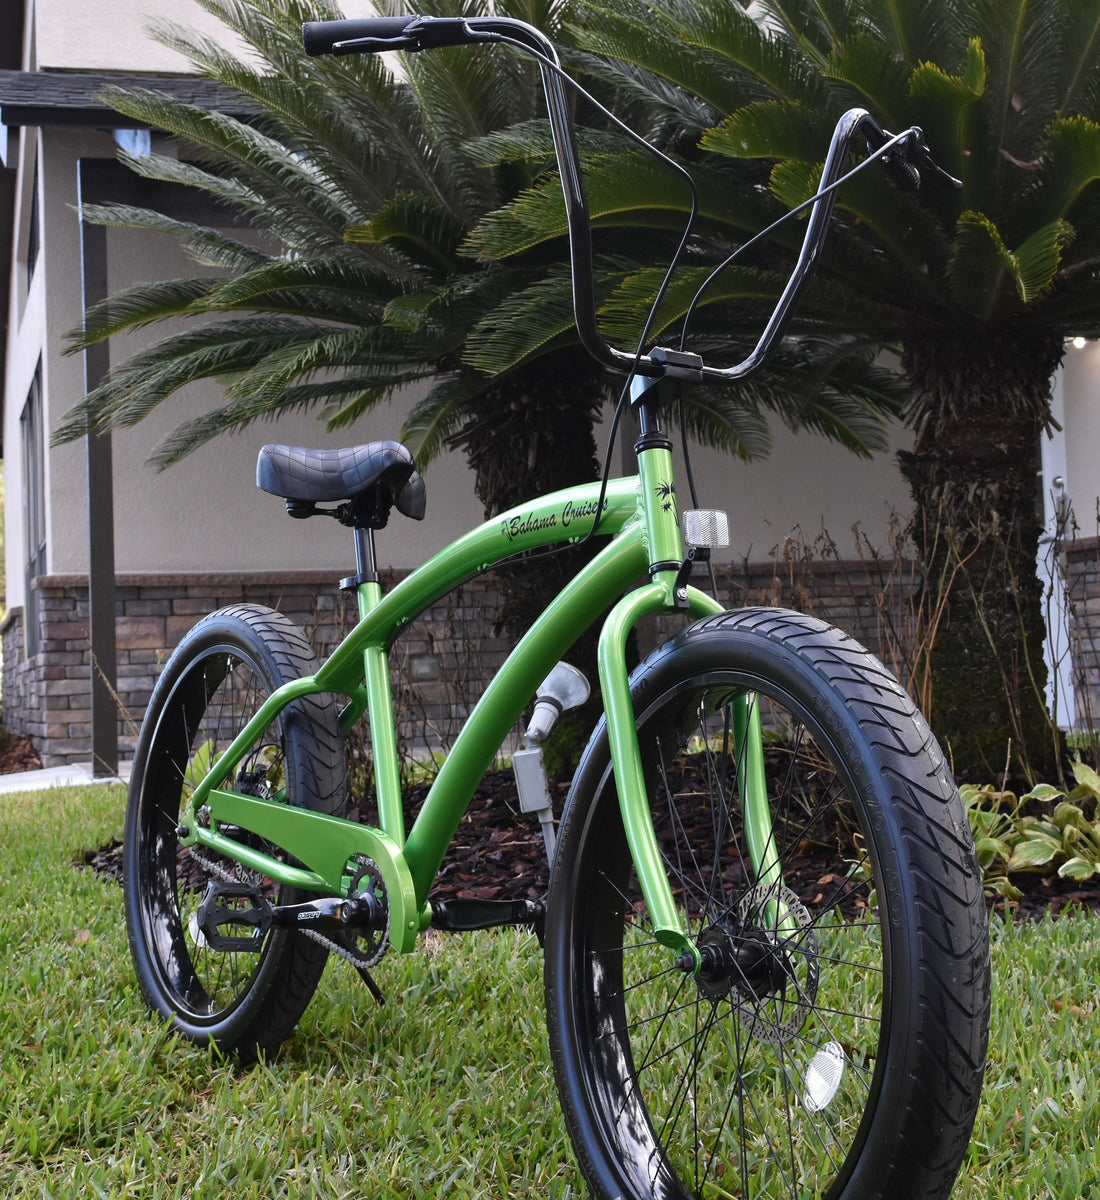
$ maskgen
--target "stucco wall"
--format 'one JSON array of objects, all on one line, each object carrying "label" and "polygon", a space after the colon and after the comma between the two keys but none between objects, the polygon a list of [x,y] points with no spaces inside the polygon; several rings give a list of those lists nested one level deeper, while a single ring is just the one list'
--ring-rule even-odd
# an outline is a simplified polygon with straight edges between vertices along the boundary
[{"label": "stucco wall", "polygon": [[[350,567],[350,540],[336,523],[316,518],[306,526],[288,520],[278,500],[254,489],[255,453],[264,441],[330,446],[398,435],[406,405],[376,411],[354,428],[331,434],[310,415],[296,415],[215,440],[187,461],[158,474],[147,462],[156,445],[177,424],[220,402],[219,387],[201,383],[171,398],[137,427],[114,434],[116,565],[123,572],[331,569],[339,575]],[[774,455],[764,463],[744,464],[699,448],[693,455],[703,505],[727,508],[735,534],[727,558],[760,561],[796,525],[812,537],[824,526],[849,556],[855,547],[849,529],[857,521],[875,542],[883,538],[889,509],[905,509],[908,500],[891,453],[864,462],[820,438],[776,428]],[[83,363],[80,356],[61,356],[65,333],[80,322],[79,227],[74,208],[78,156],[113,154],[110,137],[49,130],[44,134],[41,170],[45,203],[42,258],[48,306],[39,304],[41,328],[20,340],[20,353],[33,372],[35,337],[44,339],[43,368],[50,429],[84,392]],[[398,518],[378,537],[381,561],[398,569],[413,566],[481,518],[462,457],[451,455],[428,472],[428,516],[421,525]],[[53,450],[48,464],[50,572],[62,575],[87,570],[87,508],[84,446],[78,442]],[[167,239],[111,230],[108,237],[109,287],[113,290],[140,281],[189,273],[197,269]],[[163,328],[115,339],[110,350],[115,362],[170,330]]]},{"label": "stucco wall", "polygon": [[[353,429],[331,434],[310,415],[296,415],[218,439],[179,466],[158,473],[147,461],[157,444],[177,424],[221,402],[218,385],[202,383],[177,394],[138,426],[113,435],[117,570],[123,571],[330,569],[337,575],[347,573],[354,560],[349,535],[331,520],[315,519],[306,525],[288,520],[279,500],[255,489],[255,463],[258,447],[269,440],[325,447],[398,435],[405,406],[378,410]],[[48,130],[43,138],[42,173],[45,204],[41,282],[50,304],[37,303],[38,323],[19,338],[21,358],[37,362],[36,342],[42,345],[48,426],[52,429],[84,392],[82,357],[61,355],[65,333],[81,321],[79,224],[75,213],[77,161],[80,154],[113,155],[110,137]],[[479,518],[471,478],[460,456],[448,456],[430,470],[428,518],[421,525],[404,521],[379,535],[381,558],[397,568],[414,565]],[[51,451],[48,474],[50,572],[68,574],[87,571],[87,489],[83,443],[74,443]],[[165,238],[112,231],[108,234],[109,286],[112,291],[136,282],[191,273],[198,269]],[[170,331],[168,327],[116,339],[110,347],[115,362]],[[17,431],[9,424],[10,446],[18,446]]]},{"label": "stucco wall", "polygon": [[1067,347],[1064,364],[1063,391],[1066,430],[1059,436],[1065,439],[1066,487],[1084,537],[1100,535],[1100,517],[1096,511],[1100,492],[1100,343],[1092,342],[1079,349],[1072,346]]},{"label": "stucco wall", "polygon": [[36,53],[32,68],[53,70],[114,71],[157,73],[177,73],[187,70],[187,60],[152,39],[148,31],[151,22],[167,20],[208,33],[224,45],[228,41],[225,26],[191,0],[108,0],[34,0],[34,36]]}]

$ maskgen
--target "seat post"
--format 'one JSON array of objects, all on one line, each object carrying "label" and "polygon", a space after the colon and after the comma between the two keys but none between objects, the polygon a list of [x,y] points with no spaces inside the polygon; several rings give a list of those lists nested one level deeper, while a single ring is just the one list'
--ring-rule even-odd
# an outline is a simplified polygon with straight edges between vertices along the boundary
[{"label": "seat post", "polygon": [[[405,835],[395,717],[387,651],[383,646],[368,644],[362,649],[375,783],[381,828],[400,846],[404,845]],[[358,575],[341,581],[341,587],[356,591],[360,620],[365,619],[381,601],[382,595],[375,554],[374,531],[369,525],[354,527]]]},{"label": "seat post", "polygon": [[356,559],[359,582],[378,582],[374,537],[374,532],[372,528],[357,527],[355,531]]},{"label": "seat post", "polygon": [[353,527],[355,538],[357,574],[340,580],[340,590],[353,590],[365,583],[379,583],[373,529],[358,525]]}]

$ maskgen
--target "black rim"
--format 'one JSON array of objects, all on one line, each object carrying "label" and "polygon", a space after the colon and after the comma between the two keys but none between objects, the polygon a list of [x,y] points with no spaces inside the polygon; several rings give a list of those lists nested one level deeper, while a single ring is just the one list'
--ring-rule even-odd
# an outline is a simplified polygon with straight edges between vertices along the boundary
[{"label": "black rim", "polygon": [[[210,882],[233,880],[259,887],[273,903],[278,898],[270,880],[206,849],[180,847],[176,833],[180,812],[189,799],[194,783],[272,691],[258,665],[235,648],[217,645],[189,662],[164,702],[146,757],[139,804],[136,900],[151,968],[169,1008],[196,1026],[214,1025],[226,1018],[248,994],[269,957],[274,934],[257,941],[257,950],[212,950],[198,928],[197,911]],[[279,793],[285,773],[283,747],[273,732],[238,770],[236,787],[269,797]],[[250,902],[241,898],[235,902],[246,908]]]},{"label": "black rim", "polygon": [[697,977],[677,968],[652,936],[630,862],[610,774],[606,774],[572,875],[571,1012],[591,1132],[631,1194],[659,1197],[688,1195],[821,1197],[838,1194],[858,1158],[880,1091],[889,1009],[889,926],[880,915],[867,813],[852,798],[849,773],[829,743],[792,704],[758,698],[767,734],[767,777],[782,883],[757,879],[748,859],[737,775],[736,725],[729,719],[730,675],[667,692],[640,721],[655,823],[673,889],[705,962]]}]

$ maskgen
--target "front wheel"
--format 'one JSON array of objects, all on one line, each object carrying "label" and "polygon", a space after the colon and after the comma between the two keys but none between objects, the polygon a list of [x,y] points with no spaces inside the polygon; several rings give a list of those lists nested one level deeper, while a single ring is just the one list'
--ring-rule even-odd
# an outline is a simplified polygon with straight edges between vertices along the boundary
[{"label": "front wheel", "polygon": [[[759,608],[727,613],[695,623],[646,661],[632,678],[632,693],[654,824],[683,925],[702,953],[703,968],[694,974],[654,940],[623,831],[604,726],[597,729],[577,772],[565,811],[551,880],[547,923],[546,992],[551,1049],[566,1122],[589,1185],[604,1200],[696,1197],[887,1198],[947,1197],[969,1140],[983,1074],[989,1010],[989,953],[982,885],[964,810],[934,738],[899,685],[870,653],[837,630],[802,614]],[[746,739],[758,713],[763,730],[766,809],[764,825],[745,812]]]}]

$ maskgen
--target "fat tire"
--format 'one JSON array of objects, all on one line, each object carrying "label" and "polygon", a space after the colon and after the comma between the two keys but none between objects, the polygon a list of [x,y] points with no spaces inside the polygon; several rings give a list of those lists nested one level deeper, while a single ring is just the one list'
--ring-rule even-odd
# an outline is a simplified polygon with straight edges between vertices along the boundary
[{"label": "fat tire", "polygon": [[[552,1061],[566,1124],[592,1192],[605,1200],[661,1200],[705,1194],[828,1197],[834,1200],[941,1200],[949,1194],[966,1149],[976,1112],[986,1056],[990,995],[989,944],[982,881],[965,812],[936,740],[900,685],[866,649],[836,629],[803,614],[768,608],[728,612],[691,625],[639,666],[630,682],[647,776],[658,745],[680,723],[687,695],[740,690],[774,698],[802,721],[815,748],[832,759],[867,841],[875,891],[862,892],[879,921],[842,927],[882,942],[881,1022],[870,1027],[873,1059],[865,1063],[866,1103],[832,1162],[812,1160],[814,1147],[790,1140],[791,1169],[785,1171],[786,1132],[761,1154],[770,1183],[761,1187],[748,1161],[761,1144],[717,1146],[719,1136],[736,1143],[770,1120],[772,1104],[789,1132],[810,1123],[809,1088],[797,1078],[815,1043],[809,1031],[840,1019],[809,1010],[825,1001],[832,966],[822,955],[816,998],[785,1033],[750,1023],[753,1006],[733,983],[728,997],[715,1003],[693,979],[677,994],[696,1022],[714,1021],[709,1039],[672,1045],[667,1054],[685,1056],[684,1099],[659,1112],[646,1093],[667,1022],[669,1043],[680,1009],[671,1003],[660,1019],[633,1017],[652,979],[642,979],[635,999],[628,952],[614,948],[645,916],[638,898],[622,896],[630,865],[613,783],[605,724],[598,725],[576,773],[563,815],[548,898],[545,988]],[[739,1058],[722,1132],[703,1156],[687,1143],[703,1141],[701,1079],[736,1049]],[[747,1045],[758,1063],[777,1059],[778,1092],[756,1100]],[[722,893],[726,913],[748,911],[732,889]],[[849,1064],[840,1093],[864,1081]],[[686,979],[666,951],[664,970]],[[677,858],[663,850],[670,875],[677,876]],[[815,912],[813,894],[806,894],[807,914]],[[705,922],[688,922],[695,937]]]},{"label": "fat tire", "polygon": [[[259,952],[216,952],[198,947],[180,907],[193,905],[200,887],[187,873],[201,872],[177,844],[175,830],[188,758],[205,735],[216,737],[220,751],[250,713],[215,710],[218,676],[230,662],[255,676],[259,700],[290,680],[315,673],[319,663],[301,631],[283,615],[263,606],[241,604],[220,610],[203,619],[181,640],[156,684],[140,734],[129,789],[124,834],[124,894],[129,944],[141,991],[148,1006],[190,1040],[236,1054],[243,1063],[272,1054],[291,1035],[322,976],[328,953],[322,945],[291,930],[273,929]],[[342,816],[348,807],[346,765],[334,698],[320,695],[298,699],[281,714],[267,738],[280,760],[287,801],[295,806]],[[308,894],[287,887],[271,898],[287,905],[305,900]],[[223,859],[222,867],[239,876],[238,865]],[[229,972],[240,969],[240,982]]]}]

